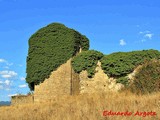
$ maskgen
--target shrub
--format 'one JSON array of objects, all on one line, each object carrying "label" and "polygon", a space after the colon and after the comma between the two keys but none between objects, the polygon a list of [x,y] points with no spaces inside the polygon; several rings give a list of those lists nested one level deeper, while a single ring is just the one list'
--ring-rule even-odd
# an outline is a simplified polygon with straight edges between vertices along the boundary
[{"label": "shrub", "polygon": [[72,63],[73,68],[75,72],[79,73],[83,70],[87,70],[88,74],[88,77],[92,77],[93,76],[95,72],[95,68],[96,68],[98,60],[100,60],[103,56],[103,54],[97,51],[93,50],[88,50],[90,51],[84,51],[73,58]]},{"label": "shrub", "polygon": [[129,84],[129,82],[128,77],[121,77],[117,79],[116,82],[119,83],[120,83],[127,87]]},{"label": "shrub", "polygon": [[156,59],[160,59],[160,52],[156,50],[142,50],[144,51],[140,51],[124,52],[119,52],[104,56],[101,60],[102,66],[102,68],[104,71],[108,76],[117,78],[125,76],[130,73],[133,72],[134,69],[139,65],[145,63],[145,62],[155,58]]},{"label": "shrub", "polygon": [[57,69],[57,67],[58,67],[64,63],[79,52],[79,49],[82,48],[82,50],[88,50],[89,48],[89,40],[78,32],[72,29],[68,28],[62,24],[56,23],[52,23],[45,27],[40,29],[34,34],[30,37],[29,42],[29,47],[27,61],[27,71],[26,69],[27,75],[26,80],[29,85],[32,91],[34,89],[34,85],[36,85],[42,82],[47,78],[48,78],[51,72]]},{"label": "shrub", "polygon": [[160,61],[156,61],[154,60],[149,62],[148,62],[143,65],[142,68],[140,68],[138,72],[135,76],[135,78],[132,85],[131,84],[130,90],[135,93],[138,94],[144,94],[160,91]]}]

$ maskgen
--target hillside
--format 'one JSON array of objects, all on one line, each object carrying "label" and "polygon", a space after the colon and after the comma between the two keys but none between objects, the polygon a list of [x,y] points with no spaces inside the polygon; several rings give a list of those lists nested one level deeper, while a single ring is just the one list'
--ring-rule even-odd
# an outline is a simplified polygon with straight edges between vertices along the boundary
[{"label": "hillside", "polygon": [[9,106],[11,103],[8,101],[0,101],[0,106]]}]

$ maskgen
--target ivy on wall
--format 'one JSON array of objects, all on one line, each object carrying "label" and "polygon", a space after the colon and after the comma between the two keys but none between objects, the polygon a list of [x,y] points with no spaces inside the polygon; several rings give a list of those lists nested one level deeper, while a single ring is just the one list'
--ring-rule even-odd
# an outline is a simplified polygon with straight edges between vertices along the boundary
[{"label": "ivy on wall", "polygon": [[133,72],[133,71],[138,65],[143,64],[147,61],[150,61],[152,59],[160,59],[160,52],[156,50],[152,50],[153,49],[149,50],[138,51],[126,52],[119,52],[104,56],[101,60],[102,66],[102,68],[107,75],[111,77],[120,77],[125,76],[130,73]]},{"label": "ivy on wall", "polygon": [[87,50],[89,51],[84,51],[76,56],[72,59],[72,65],[75,72],[79,73],[83,70],[87,70],[88,74],[88,77],[92,77],[94,75],[95,71],[95,69],[97,65],[98,60],[100,60],[103,56],[104,55],[100,52],[93,50]]},{"label": "ivy on wall", "polygon": [[[85,69],[88,73],[88,77],[92,77],[95,73],[95,69],[97,65],[98,59],[101,63],[101,66],[105,73],[110,77],[112,77],[117,78],[117,82],[126,85],[128,85],[128,80],[126,77],[126,75],[132,72],[139,65],[144,64],[144,63],[153,59],[160,59],[160,52],[156,50],[146,50],[140,51],[124,52],[120,52],[114,53],[107,55],[103,55],[101,52],[93,50],[89,50],[89,41],[87,37],[81,34],[73,29],[68,28],[62,24],[58,23],[52,23],[43,28],[42,28],[32,35],[29,40],[29,47],[27,59],[27,71],[26,69],[27,75],[26,80],[31,90],[34,90],[34,85],[37,85],[44,81],[44,80],[50,76],[51,72],[55,70],[61,65],[71,58],[73,58],[71,63],[73,68],[75,72],[79,73]],[[80,54],[79,52],[81,47],[82,51]]]},{"label": "ivy on wall", "polygon": [[34,88],[34,85],[37,85],[45,80],[45,78],[48,78],[51,72],[57,69],[57,68],[68,60],[79,52],[80,48],[82,48],[82,50],[88,50],[89,48],[89,42],[88,38],[76,31],[72,29],[68,28],[62,24],[58,23],[52,23],[47,26],[43,28],[42,28],[32,35],[29,40],[29,47],[27,61],[27,69],[26,71],[27,75],[26,80],[31,90],[35,89]]}]

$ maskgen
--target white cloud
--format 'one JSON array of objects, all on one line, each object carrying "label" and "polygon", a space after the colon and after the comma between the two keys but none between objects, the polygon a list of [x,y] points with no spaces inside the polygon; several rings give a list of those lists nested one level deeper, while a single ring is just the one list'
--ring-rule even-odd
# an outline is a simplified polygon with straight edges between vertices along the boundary
[{"label": "white cloud", "polygon": [[13,63],[9,63],[7,60],[0,58],[0,63],[3,63],[5,66],[2,68],[9,69],[9,67],[13,65]]},{"label": "white cloud", "polygon": [[19,85],[19,88],[24,88],[28,86],[25,84],[21,85]]},{"label": "white cloud", "polygon": [[126,45],[126,43],[124,39],[121,39],[120,42],[121,47],[122,46]]},{"label": "white cloud", "polygon": [[145,38],[152,39],[153,35],[152,33],[148,33],[144,35]]},{"label": "white cloud", "polygon": [[20,80],[24,81],[26,79],[23,77],[21,77]]},{"label": "white cloud", "polygon": [[6,81],[0,81],[0,83],[1,89],[8,90],[10,90],[11,84],[12,86],[12,81],[8,80],[4,80]]},{"label": "white cloud", "polygon": [[8,86],[11,84],[11,81],[7,80],[6,79],[4,83]]},{"label": "white cloud", "polygon": [[0,59],[0,63],[5,63],[7,61],[4,59]]},{"label": "white cloud", "polygon": [[11,75],[10,75],[4,74],[6,75],[0,75],[4,78],[11,78]]},{"label": "white cloud", "polygon": [[147,30],[145,31],[140,31],[139,34],[146,34],[151,32]]},{"label": "white cloud", "polygon": [[5,70],[7,71],[0,71],[0,73],[1,77],[5,78],[9,79],[7,78],[12,78],[18,75],[17,74],[15,71],[9,71]]},{"label": "white cloud", "polygon": [[19,94],[9,94],[8,97],[10,97],[18,95]]},{"label": "white cloud", "polygon": [[12,66],[14,64],[12,63],[8,63],[7,61],[7,65],[9,66]]},{"label": "white cloud", "polygon": [[143,42],[144,42],[148,39],[152,39],[152,38],[154,34],[149,31],[140,31],[139,34],[144,38],[140,41]]}]

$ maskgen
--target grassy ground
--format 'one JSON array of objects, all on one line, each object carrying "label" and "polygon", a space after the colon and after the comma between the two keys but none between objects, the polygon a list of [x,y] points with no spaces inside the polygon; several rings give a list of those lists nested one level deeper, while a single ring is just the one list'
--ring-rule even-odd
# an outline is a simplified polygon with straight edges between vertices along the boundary
[{"label": "grassy ground", "polygon": [[[13,106],[5,107],[0,107],[0,120],[160,120],[160,93],[156,93],[151,95],[139,96],[134,95],[128,92],[125,92],[121,93],[109,93],[89,94],[91,95],[86,94],[77,96],[70,96],[60,97],[56,98],[53,102],[38,103]],[[129,111],[127,112],[133,113],[132,114],[128,116],[120,115],[108,115],[110,111],[115,112],[124,112]],[[137,111],[142,113],[138,115],[134,116],[134,115]],[[146,111],[147,115],[145,113]]]}]

